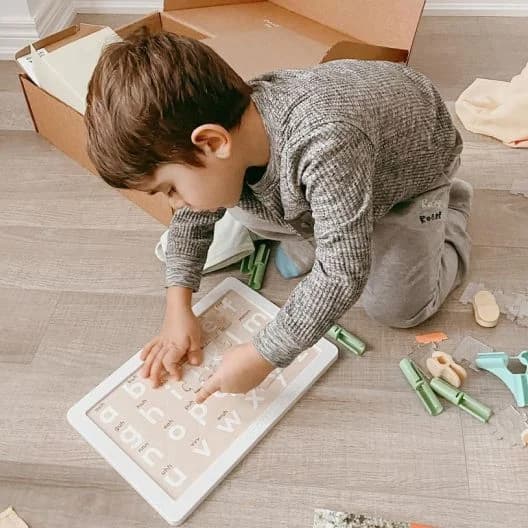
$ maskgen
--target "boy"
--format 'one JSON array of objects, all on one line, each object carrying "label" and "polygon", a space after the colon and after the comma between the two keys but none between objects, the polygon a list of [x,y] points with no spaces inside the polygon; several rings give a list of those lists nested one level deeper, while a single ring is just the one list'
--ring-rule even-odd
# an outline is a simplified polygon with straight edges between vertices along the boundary
[{"label": "boy", "polygon": [[428,79],[404,65],[380,61],[337,60],[308,69],[273,72],[246,84],[218,55],[199,41],[163,33],[112,44],[104,52],[91,79],[87,101],[88,152],[103,179],[114,187],[166,193],[176,212],[171,222],[166,265],[167,300],[165,318],[160,333],[142,349],[143,373],[157,387],[162,370],[180,380],[180,360],[186,356],[190,364],[199,364],[202,358],[199,322],[191,310],[191,293],[199,288],[201,272],[213,234],[214,225],[227,209],[251,230],[282,242],[282,256],[290,255],[288,274],[310,273],[297,285],[275,318],[249,342],[227,351],[216,373],[202,387],[195,400],[200,404],[216,391],[244,393],[259,384],[275,367],[286,367],[297,354],[313,345],[363,293],[362,303],[369,316],[392,327],[416,326],[436,312],[451,290],[461,283],[467,270],[471,242],[466,229],[472,194],[470,185],[453,177],[461,159],[462,141],[439,94]]}]

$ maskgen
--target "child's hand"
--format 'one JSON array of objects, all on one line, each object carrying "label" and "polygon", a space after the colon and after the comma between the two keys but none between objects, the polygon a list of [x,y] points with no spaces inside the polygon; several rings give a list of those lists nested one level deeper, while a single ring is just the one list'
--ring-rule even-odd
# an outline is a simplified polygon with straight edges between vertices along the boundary
[{"label": "child's hand", "polygon": [[167,314],[159,335],[146,344],[139,357],[145,362],[140,372],[142,376],[150,379],[154,388],[160,385],[160,378],[165,370],[179,381],[181,377],[181,361],[186,354],[190,364],[197,365],[202,362],[202,335],[199,321],[190,308],[185,308],[180,311]]},{"label": "child's hand", "polygon": [[233,347],[224,353],[223,359],[219,367],[213,375],[206,381],[201,389],[197,394],[195,399],[196,403],[201,404],[208,398],[217,391],[228,393],[245,393],[260,384],[275,368],[274,366],[257,352],[252,343],[247,343]]}]

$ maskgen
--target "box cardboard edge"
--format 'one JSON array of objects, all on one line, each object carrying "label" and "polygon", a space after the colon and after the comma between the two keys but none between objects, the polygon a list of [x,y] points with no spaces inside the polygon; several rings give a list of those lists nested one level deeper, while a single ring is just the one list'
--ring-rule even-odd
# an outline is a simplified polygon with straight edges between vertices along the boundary
[{"label": "box cardboard edge", "polygon": [[38,127],[35,119],[33,111],[32,106],[29,101],[24,81],[31,82],[31,80],[27,74],[23,73],[19,73],[18,76],[21,87],[26,103],[28,109],[32,120],[34,129],[36,133],[39,133]]},{"label": "box cardboard edge", "polygon": [[426,3],[427,0],[423,0],[422,5],[418,19],[418,23],[415,30],[414,34],[408,53],[407,64],[411,56],[416,39],[416,35],[417,35],[420,23],[422,19]]}]

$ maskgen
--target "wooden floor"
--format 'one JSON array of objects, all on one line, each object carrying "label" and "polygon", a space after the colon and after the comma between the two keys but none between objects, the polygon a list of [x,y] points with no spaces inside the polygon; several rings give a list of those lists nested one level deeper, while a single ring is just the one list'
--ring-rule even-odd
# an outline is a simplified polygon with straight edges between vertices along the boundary
[{"label": "wooden floor", "polygon": [[[163,527],[166,523],[66,424],[66,410],[157,332],[164,307],[162,267],[152,252],[163,227],[56,150],[33,132],[12,62],[0,62],[0,403],[0,511],[11,503],[32,528]],[[440,417],[428,418],[398,370],[398,360],[409,352],[416,330],[389,330],[369,320],[357,306],[344,317],[344,325],[364,338],[372,348],[363,360],[344,356],[227,478],[185,525],[191,527],[310,527],[315,507],[376,514],[402,520],[414,519],[443,528],[475,528],[524,527],[528,525],[528,449],[512,448],[492,436],[489,428],[450,406]],[[466,142],[460,174],[477,188],[471,227],[474,244],[470,281],[484,281],[494,287],[517,290],[528,287],[528,199],[508,193],[513,179],[528,178],[528,151],[512,150],[493,140],[462,131]],[[458,94],[478,76],[506,80],[520,72],[527,59],[528,18],[423,18],[410,65],[432,77],[451,107]],[[485,330],[474,324],[469,306],[458,303],[460,290],[452,295],[441,311],[418,331],[443,330],[450,336],[445,348],[451,351],[465,335],[472,335],[512,354],[528,347],[528,330],[503,319],[495,330]],[[497,410],[513,401],[502,384],[488,375],[471,380],[468,390]],[[280,305],[295,283],[283,281],[270,268],[263,294]],[[205,278],[199,297],[227,275],[238,275],[234,269]],[[97,17],[85,15],[82,20],[119,23],[128,17]]]}]

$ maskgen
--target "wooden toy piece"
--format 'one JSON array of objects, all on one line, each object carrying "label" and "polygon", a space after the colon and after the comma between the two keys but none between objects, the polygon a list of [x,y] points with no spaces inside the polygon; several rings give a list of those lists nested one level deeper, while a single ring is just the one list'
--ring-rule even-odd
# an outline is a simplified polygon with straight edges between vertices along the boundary
[{"label": "wooden toy piece", "polygon": [[525,429],[521,434],[521,439],[524,447],[527,447],[528,445],[528,429]]},{"label": "wooden toy piece", "polygon": [[500,314],[500,309],[493,294],[486,290],[481,290],[475,294],[473,300],[474,316],[477,323],[483,327],[496,327]]},{"label": "wooden toy piece", "polygon": [[467,373],[465,369],[454,361],[451,355],[440,351],[434,351],[431,358],[428,358],[426,363],[428,371],[435,377],[439,377],[456,387],[460,387],[467,377]]}]

